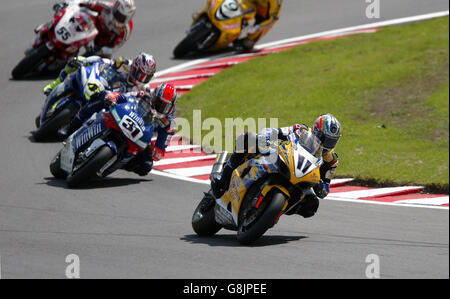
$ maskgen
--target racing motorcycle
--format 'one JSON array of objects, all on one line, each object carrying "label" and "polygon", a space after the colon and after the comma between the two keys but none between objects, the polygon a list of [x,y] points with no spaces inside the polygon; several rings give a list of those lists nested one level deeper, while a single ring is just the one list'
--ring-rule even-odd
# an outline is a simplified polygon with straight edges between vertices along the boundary
[{"label": "racing motorcycle", "polygon": [[256,10],[253,4],[246,0],[208,0],[206,5],[194,18],[191,26],[187,33],[187,35],[175,48],[173,53],[175,58],[181,58],[192,52],[197,53],[221,50],[227,48],[232,42],[236,40],[242,35],[246,36],[245,27],[255,23]]},{"label": "racing motorcycle", "polygon": [[33,132],[33,136],[36,141],[41,141],[50,136],[69,123],[73,117],[81,107],[87,104],[93,95],[107,89],[115,92],[114,86],[118,85],[120,80],[117,74],[109,64],[94,63],[89,66],[83,66],[79,68],[74,72],[68,75],[62,84],[57,85],[47,97],[40,115],[36,118],[35,122],[37,130]]},{"label": "racing motorcycle", "polygon": [[129,100],[127,103],[117,104],[109,110],[103,110],[95,114],[88,120],[84,123],[82,127],[71,135],[64,143],[63,148],[59,151],[50,164],[50,171],[55,178],[65,179],[69,187],[76,187],[91,178],[96,177],[105,177],[116,170],[121,168],[140,152],[147,148],[151,141],[153,130],[152,124],[145,125],[143,117],[145,109],[140,105],[144,105],[144,101]]},{"label": "racing motorcycle", "polygon": [[34,30],[37,35],[31,47],[25,52],[25,56],[16,66],[12,71],[12,78],[16,80],[21,79],[32,73],[51,72],[57,71],[64,66],[71,57],[76,56],[82,47],[87,48],[92,41],[96,38],[98,31],[95,25],[95,19],[98,14],[86,8],[80,7],[76,1],[72,1],[70,4],[66,4],[55,10],[56,12],[50,22],[39,26]]},{"label": "racing motorcycle", "polygon": [[[320,141],[310,132],[303,129],[300,133],[292,133],[286,141],[270,146],[265,152],[248,160],[234,170],[228,189],[221,198],[215,198],[211,189],[206,193],[196,208],[192,218],[192,228],[200,236],[212,236],[222,228],[237,231],[237,239],[242,245],[247,245],[258,239],[269,229],[275,225],[283,214],[292,215],[300,205],[304,204],[306,196],[313,193],[312,187],[320,181],[320,166],[323,162],[322,156],[323,148]],[[227,159],[227,151],[218,155],[211,173],[220,173]]]}]

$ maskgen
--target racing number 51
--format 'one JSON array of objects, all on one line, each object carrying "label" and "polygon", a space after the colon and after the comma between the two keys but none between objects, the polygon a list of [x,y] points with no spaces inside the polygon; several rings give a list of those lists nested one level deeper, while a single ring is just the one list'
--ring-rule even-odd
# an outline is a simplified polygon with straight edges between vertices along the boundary
[{"label": "racing number 51", "polygon": [[122,124],[125,129],[130,132],[131,136],[134,138],[141,132],[139,128],[137,127],[135,127],[135,123],[129,118],[126,118]]}]

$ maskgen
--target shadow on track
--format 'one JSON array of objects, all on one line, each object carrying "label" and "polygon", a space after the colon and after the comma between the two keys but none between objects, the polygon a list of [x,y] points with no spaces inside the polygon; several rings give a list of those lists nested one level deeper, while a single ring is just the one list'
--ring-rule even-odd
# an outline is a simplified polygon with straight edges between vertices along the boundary
[{"label": "shadow on track", "polygon": [[60,143],[64,141],[64,139],[55,135],[56,136],[51,136],[44,140],[40,141],[36,141],[34,138],[33,131],[31,131],[29,136],[24,136],[24,138],[26,138],[32,143]]},{"label": "shadow on track", "polygon": [[69,188],[64,180],[58,179],[51,177],[47,177],[43,179],[47,181],[42,183],[36,183],[39,184],[47,184],[48,186],[66,189],[71,190],[78,190],[99,189],[117,187],[121,187],[131,185],[135,185],[144,182],[150,182],[154,180],[150,179],[125,178],[108,178],[92,179],[84,183],[80,186],[76,188]]},{"label": "shadow on track", "polygon": [[61,71],[54,71],[56,72],[37,73],[29,74],[24,77],[20,79],[14,79],[11,77],[10,76],[9,81],[18,81],[16,82],[25,81],[38,81],[53,80],[57,78],[60,72]]},{"label": "shadow on track", "polygon": [[[242,247],[237,240],[236,235],[215,235],[211,237],[201,237],[192,233],[191,235],[186,235],[180,239],[184,241],[188,242],[192,244],[206,244],[213,247],[219,246],[224,247]],[[270,235],[266,235],[268,236],[263,236],[256,241],[250,245],[244,247],[260,247],[278,245],[282,244],[286,244],[290,242],[297,241],[307,238],[307,236],[292,236]]]}]

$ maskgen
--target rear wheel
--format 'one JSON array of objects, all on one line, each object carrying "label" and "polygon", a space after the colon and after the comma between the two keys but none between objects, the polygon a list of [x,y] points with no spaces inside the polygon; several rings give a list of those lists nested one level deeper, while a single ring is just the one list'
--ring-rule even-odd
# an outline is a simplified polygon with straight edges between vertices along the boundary
[{"label": "rear wheel", "polygon": [[12,71],[11,75],[14,80],[18,80],[23,78],[29,74],[37,68],[46,58],[50,56],[51,52],[44,43],[38,47],[32,50],[30,54],[24,57]]},{"label": "rear wheel", "polygon": [[53,176],[58,179],[64,179],[67,177],[67,173],[61,169],[60,163],[60,159],[61,153],[59,152],[53,159],[50,164],[50,171]]},{"label": "rear wheel", "polygon": [[56,134],[59,129],[65,125],[69,123],[72,118],[78,111],[78,106],[73,103],[69,103],[69,104],[50,118],[43,123],[38,128],[33,134],[35,141],[41,141],[53,134]]},{"label": "rear wheel", "polygon": [[187,36],[174,48],[173,54],[175,58],[181,58],[185,56],[190,52],[198,50],[197,45],[205,40],[212,31],[212,24],[206,19],[202,19],[194,25],[193,25]]},{"label": "rear wheel", "polygon": [[286,200],[285,195],[277,189],[275,189],[272,194],[273,194],[271,199],[265,198],[262,205],[257,209],[251,205],[252,197],[246,197],[239,212],[239,223],[237,235],[238,240],[242,245],[247,245],[255,241],[259,238],[270,228],[274,225],[281,212]]},{"label": "rear wheel", "polygon": [[215,220],[214,208],[215,206],[215,198],[209,193],[205,193],[203,198],[198,205],[192,217],[192,226],[197,235],[202,236],[211,236],[218,232],[222,228]]},{"label": "rear wheel", "polygon": [[87,180],[95,176],[98,171],[109,161],[111,160],[115,153],[107,146],[103,146],[95,153],[93,157],[74,173],[67,177],[66,181],[69,187],[73,188],[79,186],[82,182]]}]

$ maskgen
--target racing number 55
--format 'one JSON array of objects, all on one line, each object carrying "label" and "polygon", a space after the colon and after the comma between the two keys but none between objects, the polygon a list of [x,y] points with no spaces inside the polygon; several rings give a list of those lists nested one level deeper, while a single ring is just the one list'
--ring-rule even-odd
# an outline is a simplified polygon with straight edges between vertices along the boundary
[{"label": "racing number 55", "polygon": [[61,38],[65,41],[70,38],[71,34],[70,33],[65,27],[61,27],[58,31],[57,29],[57,34],[61,36]]}]

